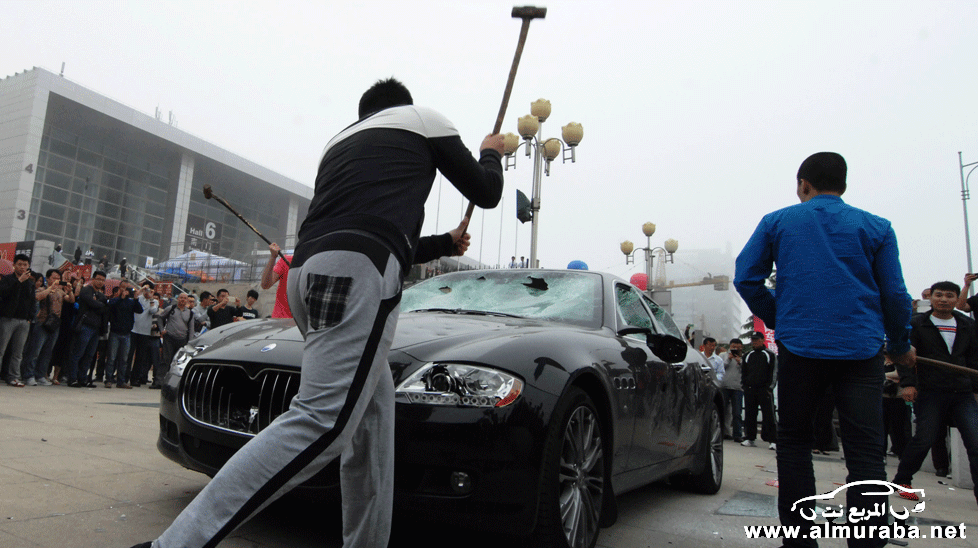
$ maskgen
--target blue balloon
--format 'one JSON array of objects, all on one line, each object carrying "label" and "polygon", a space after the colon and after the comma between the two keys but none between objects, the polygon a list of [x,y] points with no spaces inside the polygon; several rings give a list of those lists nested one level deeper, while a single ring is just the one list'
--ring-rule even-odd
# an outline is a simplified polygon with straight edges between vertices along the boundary
[{"label": "blue balloon", "polygon": [[579,260],[575,260],[568,263],[567,269],[580,270],[588,270],[588,265],[584,262]]}]

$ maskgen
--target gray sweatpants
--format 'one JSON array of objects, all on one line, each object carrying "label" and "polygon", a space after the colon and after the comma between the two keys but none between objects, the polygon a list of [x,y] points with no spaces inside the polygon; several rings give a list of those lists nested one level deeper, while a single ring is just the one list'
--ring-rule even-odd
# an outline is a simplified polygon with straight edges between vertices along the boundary
[{"label": "gray sweatpants", "polygon": [[387,357],[396,326],[402,280],[399,262],[383,246],[364,236],[346,233],[325,236],[320,252],[290,270],[287,290],[294,318],[305,339],[299,391],[288,410],[239,450],[153,545],[157,548],[213,547],[242,523],[286,492],[307,480],[339,455],[342,497],[344,547],[386,547],[389,540],[393,498],[394,388]]}]

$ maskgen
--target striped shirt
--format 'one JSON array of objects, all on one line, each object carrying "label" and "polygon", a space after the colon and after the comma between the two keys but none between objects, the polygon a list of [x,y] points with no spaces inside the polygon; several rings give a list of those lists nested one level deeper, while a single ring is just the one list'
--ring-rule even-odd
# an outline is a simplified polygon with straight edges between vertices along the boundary
[{"label": "striped shirt", "polygon": [[937,328],[946,342],[948,347],[948,351],[953,353],[953,345],[955,340],[957,328],[957,322],[954,317],[947,319],[940,319],[931,315],[931,321]]}]

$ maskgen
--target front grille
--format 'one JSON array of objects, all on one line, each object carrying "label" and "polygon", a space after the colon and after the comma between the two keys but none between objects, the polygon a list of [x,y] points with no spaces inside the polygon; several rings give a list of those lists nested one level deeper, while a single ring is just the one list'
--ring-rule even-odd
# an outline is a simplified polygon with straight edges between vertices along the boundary
[{"label": "front grille", "polygon": [[184,412],[191,418],[201,423],[241,433],[256,434],[271,423],[274,419],[287,410],[293,397],[297,394],[299,387],[299,373],[265,368],[252,378],[241,366],[226,364],[195,363],[188,368],[184,375],[182,402]]}]

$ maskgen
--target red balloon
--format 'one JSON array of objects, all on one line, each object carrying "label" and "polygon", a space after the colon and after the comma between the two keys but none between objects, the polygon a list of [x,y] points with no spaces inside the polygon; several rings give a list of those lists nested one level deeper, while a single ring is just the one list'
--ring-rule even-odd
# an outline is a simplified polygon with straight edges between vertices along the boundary
[{"label": "red balloon", "polygon": [[646,273],[637,273],[632,275],[630,279],[630,283],[638,288],[643,291],[647,290],[647,285],[648,279]]}]

